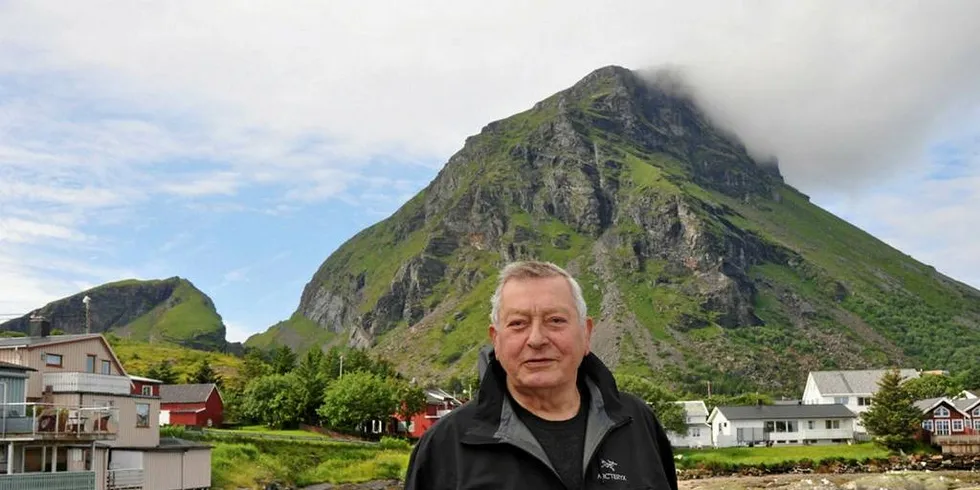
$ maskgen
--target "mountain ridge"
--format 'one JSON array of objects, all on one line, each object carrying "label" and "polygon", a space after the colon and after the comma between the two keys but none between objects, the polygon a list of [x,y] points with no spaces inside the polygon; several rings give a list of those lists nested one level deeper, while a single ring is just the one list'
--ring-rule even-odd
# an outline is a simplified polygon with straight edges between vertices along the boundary
[{"label": "mountain ridge", "polygon": [[451,157],[430,183],[389,217],[360,231],[330,254],[310,280],[292,317],[249,339],[245,345],[268,347],[282,342],[295,347],[344,344],[367,347],[394,360],[402,370],[430,380],[472,371],[479,346],[484,344],[495,271],[507,261],[523,258],[553,260],[578,275],[597,325],[593,347],[614,369],[642,374],[691,390],[708,378],[723,391],[759,387],[779,391],[795,385],[807,369],[868,366],[890,362],[921,362],[939,367],[980,355],[980,348],[934,338],[930,332],[938,327],[959,338],[980,340],[980,292],[935,271],[809,202],[809,198],[783,181],[776,160],[754,160],[734,134],[711,123],[676,78],[659,71],[652,82],[625,68],[612,66],[596,69],[572,86],[536,103],[531,109],[488,124]]},{"label": "mountain ridge", "polygon": [[50,320],[52,329],[59,329],[67,333],[84,333],[86,329],[86,311],[83,300],[87,295],[90,299],[91,333],[112,333],[128,339],[183,346],[195,349],[225,352],[236,347],[226,341],[226,328],[211,299],[187,279],[177,276],[168,278],[147,280],[125,279],[100,285],[51,302],[27,314],[0,324],[0,330],[30,333],[30,317],[36,313]]}]

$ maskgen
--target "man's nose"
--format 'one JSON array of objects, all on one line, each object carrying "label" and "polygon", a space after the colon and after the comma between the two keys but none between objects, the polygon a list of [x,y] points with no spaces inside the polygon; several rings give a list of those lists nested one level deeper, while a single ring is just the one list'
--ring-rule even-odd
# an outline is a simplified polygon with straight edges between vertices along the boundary
[{"label": "man's nose", "polygon": [[538,348],[546,344],[548,340],[545,334],[543,321],[537,320],[533,320],[530,328],[530,332],[528,337],[527,344],[533,348]]}]

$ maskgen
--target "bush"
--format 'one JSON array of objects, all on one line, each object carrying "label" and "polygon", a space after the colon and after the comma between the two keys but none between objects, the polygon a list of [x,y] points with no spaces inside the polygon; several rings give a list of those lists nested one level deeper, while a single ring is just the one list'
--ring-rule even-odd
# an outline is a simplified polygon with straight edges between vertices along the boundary
[{"label": "bush", "polygon": [[411,444],[406,440],[398,438],[387,436],[383,436],[380,441],[380,445],[382,449],[391,450],[406,450],[411,449]]}]

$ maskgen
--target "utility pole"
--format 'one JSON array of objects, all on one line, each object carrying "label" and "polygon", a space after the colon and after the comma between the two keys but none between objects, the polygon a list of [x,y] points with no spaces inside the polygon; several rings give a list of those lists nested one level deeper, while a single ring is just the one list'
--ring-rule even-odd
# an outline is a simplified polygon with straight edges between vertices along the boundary
[{"label": "utility pole", "polygon": [[343,374],[343,363],[344,357],[341,353],[340,358],[340,362],[339,377],[342,378]]},{"label": "utility pole", "polygon": [[82,300],[85,306],[86,326],[86,333],[91,333],[91,328],[90,307],[91,299],[87,294]]},{"label": "utility pole", "polygon": [[708,380],[707,381],[708,396],[709,398],[712,396],[711,393],[711,382],[712,381]]}]

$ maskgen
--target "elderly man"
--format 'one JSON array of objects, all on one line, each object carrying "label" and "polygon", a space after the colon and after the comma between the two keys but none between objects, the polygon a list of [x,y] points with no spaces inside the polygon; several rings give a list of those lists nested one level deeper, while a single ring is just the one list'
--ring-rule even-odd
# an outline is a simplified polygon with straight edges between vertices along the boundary
[{"label": "elderly man", "polygon": [[589,349],[593,326],[579,285],[566,271],[551,263],[531,261],[510,264],[501,271],[498,286],[491,300],[492,307],[489,334],[493,349],[485,360],[485,369],[477,398],[445,416],[425,433],[411,454],[405,488],[414,490],[463,489],[677,489],[677,483],[671,446],[665,432],[650,408],[636,397],[618,391],[612,374]]}]

